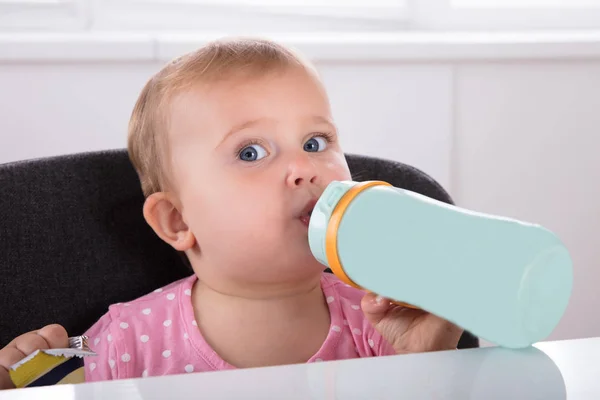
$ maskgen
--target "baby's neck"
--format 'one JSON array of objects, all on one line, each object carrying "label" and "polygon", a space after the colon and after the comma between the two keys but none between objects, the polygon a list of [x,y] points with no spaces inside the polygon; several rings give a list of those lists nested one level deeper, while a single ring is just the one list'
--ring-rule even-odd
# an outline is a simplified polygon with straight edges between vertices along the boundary
[{"label": "baby's neck", "polygon": [[323,295],[319,279],[298,284],[294,290],[276,292],[263,295],[246,293],[242,296],[227,294],[216,291],[199,281],[194,286],[192,299],[196,318],[199,328],[205,339],[224,360],[237,367],[254,367],[305,362],[319,350],[327,335],[330,323],[329,310]]}]

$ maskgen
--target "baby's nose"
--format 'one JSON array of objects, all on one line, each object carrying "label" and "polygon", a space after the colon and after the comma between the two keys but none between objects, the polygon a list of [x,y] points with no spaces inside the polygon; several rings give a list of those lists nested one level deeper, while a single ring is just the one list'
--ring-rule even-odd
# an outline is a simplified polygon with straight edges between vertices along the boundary
[{"label": "baby's nose", "polygon": [[[295,177],[294,184],[295,186],[299,186],[303,184],[305,181],[305,179],[301,177],[297,177],[296,179]],[[313,176],[307,181],[314,184],[316,180],[316,176]]]},{"label": "baby's nose", "polygon": [[287,182],[290,187],[299,187],[303,186],[307,184],[313,184],[317,183],[318,179],[318,171],[316,167],[312,161],[307,157],[299,157],[290,164],[289,173],[288,172]]}]

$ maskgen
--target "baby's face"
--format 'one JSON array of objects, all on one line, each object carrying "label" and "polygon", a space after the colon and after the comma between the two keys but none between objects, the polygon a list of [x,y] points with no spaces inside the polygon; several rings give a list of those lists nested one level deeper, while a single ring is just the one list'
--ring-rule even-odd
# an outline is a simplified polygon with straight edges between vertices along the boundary
[{"label": "baby's face", "polygon": [[196,272],[202,279],[214,281],[215,286],[227,282],[266,284],[294,282],[325,269],[311,255],[307,239],[309,215],[317,199],[331,181],[352,179],[340,147],[327,96],[320,84],[304,71],[287,70],[252,80],[240,79],[198,88],[173,102],[169,138],[173,169],[171,174],[176,188],[184,222],[193,232],[197,245],[194,251],[202,268]]}]

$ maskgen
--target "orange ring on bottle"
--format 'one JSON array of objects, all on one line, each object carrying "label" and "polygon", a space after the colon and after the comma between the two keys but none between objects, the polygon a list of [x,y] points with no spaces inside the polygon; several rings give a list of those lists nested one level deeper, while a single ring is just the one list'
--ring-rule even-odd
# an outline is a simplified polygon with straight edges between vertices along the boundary
[{"label": "orange ring on bottle", "polygon": [[[339,257],[337,245],[337,232],[343,216],[346,210],[353,200],[363,191],[368,188],[376,186],[393,186],[386,181],[365,181],[357,184],[347,191],[338,202],[331,214],[326,232],[325,247],[325,251],[329,267],[338,278],[345,283],[353,287],[363,290],[365,289],[358,285],[345,273]],[[395,304],[414,309],[414,306],[401,302],[394,301]]]}]

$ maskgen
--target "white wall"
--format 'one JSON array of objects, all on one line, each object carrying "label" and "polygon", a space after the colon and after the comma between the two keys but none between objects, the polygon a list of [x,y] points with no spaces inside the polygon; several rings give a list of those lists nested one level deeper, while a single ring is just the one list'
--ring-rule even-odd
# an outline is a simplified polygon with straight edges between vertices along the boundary
[{"label": "white wall", "polygon": [[[161,64],[153,62],[141,63],[16,63],[0,65],[0,162],[97,149],[125,147],[128,118],[139,91],[151,74],[159,69]],[[323,77],[330,90],[331,102],[347,151],[384,156],[426,166],[429,171],[446,184],[449,182],[450,104],[450,69],[441,67],[419,66],[334,64],[321,66]],[[424,109],[436,118],[421,118]],[[395,85],[385,85],[392,80]]]},{"label": "white wall", "polygon": [[539,223],[558,233],[572,253],[575,269],[573,296],[566,314],[554,337],[558,338],[600,336],[600,317],[596,311],[600,305],[600,245],[600,157],[600,62],[577,61],[579,62],[507,63],[465,65],[457,70],[456,91],[456,129],[454,139],[452,190],[457,202],[468,208],[510,216]]},{"label": "white wall", "polygon": [[[493,58],[494,50],[478,44],[471,55],[462,47],[446,48],[441,41],[439,46],[390,44],[337,49],[333,46],[321,48],[313,43],[306,48],[316,61],[329,90],[336,120],[341,129],[346,151],[380,156],[410,163],[430,173],[449,190],[459,205],[486,212],[502,214],[540,223],[557,232],[571,250],[575,264],[575,285],[571,305],[551,339],[600,336],[600,298],[594,286],[600,282],[600,247],[596,243],[600,234],[600,158],[595,157],[600,145],[600,65],[597,45],[589,55],[579,47],[570,52],[570,57],[556,59],[566,47],[547,47],[530,58],[517,48],[497,48],[501,58]],[[88,50],[81,59],[70,53],[55,60],[47,52],[41,57],[7,55],[0,45],[0,102],[0,163],[23,159],[83,151],[124,147],[127,121],[134,101],[143,83],[167,58],[114,57],[109,63]]]}]

